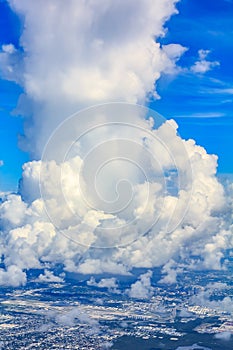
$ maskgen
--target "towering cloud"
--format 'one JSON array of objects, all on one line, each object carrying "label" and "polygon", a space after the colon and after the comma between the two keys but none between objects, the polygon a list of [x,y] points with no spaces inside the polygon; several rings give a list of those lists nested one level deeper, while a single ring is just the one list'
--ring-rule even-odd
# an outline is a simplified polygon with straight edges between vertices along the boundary
[{"label": "towering cloud", "polygon": [[3,46],[2,59],[7,77],[16,80],[23,86],[25,94],[20,97],[18,111],[25,115],[29,115],[25,130],[26,137],[25,148],[38,157],[40,157],[46,140],[57,125],[71,114],[82,108],[95,104],[112,101],[123,101],[137,103],[144,103],[148,94],[157,94],[154,87],[162,72],[173,69],[176,61],[185,50],[181,45],[172,45],[172,50],[162,48],[156,41],[158,37],[165,34],[164,24],[172,14],[176,13],[174,0],[153,0],[125,1],[119,0],[112,2],[104,0],[96,1],[83,1],[41,0],[34,2],[15,0],[10,0],[10,5],[21,17],[24,25],[20,43],[21,47],[18,51],[10,44]]},{"label": "towering cloud", "polygon": [[[30,151],[33,160],[24,164],[19,194],[5,195],[0,206],[1,222],[1,252],[4,268],[0,270],[0,284],[13,284],[11,276],[17,274],[14,284],[26,283],[25,270],[63,263],[64,270],[89,274],[101,273],[126,274],[134,267],[150,268],[166,264],[164,282],[171,281],[172,262],[179,259],[192,263],[190,256],[199,256],[199,266],[221,268],[222,250],[232,244],[230,233],[219,214],[227,208],[223,189],[216,179],[217,156],[209,155],[192,140],[183,141],[177,133],[177,124],[173,121],[166,121],[155,113],[141,107],[119,103],[106,104],[84,110],[78,114],[73,114],[78,110],[97,104],[110,102],[145,103],[150,95],[157,96],[156,83],[162,72],[171,73],[176,72],[176,61],[186,49],[177,43],[163,47],[155,40],[166,32],[164,25],[171,15],[175,13],[175,1],[171,0],[87,1],[40,0],[33,3],[25,0],[10,0],[10,6],[21,16],[24,26],[18,50],[8,43],[2,47],[0,62],[6,78],[17,81],[24,88],[24,94],[20,97],[17,110],[25,116],[25,137],[21,139],[21,146]],[[150,277],[149,273],[141,276],[130,291],[132,297],[151,293]],[[51,273],[47,270],[44,278],[51,278]]]}]

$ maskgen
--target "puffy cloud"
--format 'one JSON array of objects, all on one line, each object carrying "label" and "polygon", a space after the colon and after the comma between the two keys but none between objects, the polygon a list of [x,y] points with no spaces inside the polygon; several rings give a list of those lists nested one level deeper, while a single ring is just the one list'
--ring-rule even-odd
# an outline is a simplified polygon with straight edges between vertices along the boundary
[{"label": "puffy cloud", "polygon": [[87,259],[74,269],[73,270],[79,272],[83,274],[98,274],[107,273],[119,275],[129,275],[129,271],[128,273],[127,268],[123,263],[118,263],[107,258],[103,256],[103,258],[95,259]]},{"label": "puffy cloud", "polygon": [[171,284],[175,284],[177,281],[177,274],[182,272],[182,269],[178,268],[173,260],[170,260],[163,266],[162,271],[165,275],[159,282],[160,283]]},{"label": "puffy cloud", "polygon": [[13,44],[4,44],[6,45],[2,45],[2,51],[5,53],[13,54],[16,50]]},{"label": "puffy cloud", "polygon": [[202,306],[207,307],[213,310],[217,310],[221,312],[225,312],[232,315],[233,313],[233,308],[232,297],[230,296],[226,296],[219,300],[214,300],[212,297],[216,291],[221,291],[221,292],[224,296],[229,287],[224,283],[220,283],[217,282],[213,283],[209,283],[198,293],[191,298],[190,302],[193,304]]},{"label": "puffy cloud", "polygon": [[1,208],[1,218],[3,221],[5,227],[9,225],[13,227],[17,226],[21,226],[25,217],[26,210],[27,206],[25,202],[23,202],[21,197],[17,195],[11,194],[6,198],[8,199],[2,203]]},{"label": "puffy cloud", "polygon": [[166,68],[165,72],[171,74],[178,73],[181,69],[180,67],[176,65],[176,63],[180,58],[180,57],[189,49],[179,44],[169,44],[167,45],[163,45],[163,47],[162,48],[165,53],[170,59],[170,63]]},{"label": "puffy cloud", "polygon": [[210,52],[209,50],[204,50],[202,49],[198,51],[198,55],[199,57],[198,59],[191,68],[191,71],[195,73],[198,73],[203,74],[216,67],[220,65],[221,64],[217,61],[210,61],[206,60],[206,59]]},{"label": "puffy cloud", "polygon": [[[171,124],[167,122],[157,129],[151,130],[149,125],[145,124],[153,134],[163,140],[168,148],[173,149],[177,167],[181,174],[187,173],[182,178],[183,184],[177,193],[167,193],[158,179],[161,173],[156,164],[152,166],[146,182],[136,183],[140,178],[131,178],[131,167],[126,174],[133,185],[134,196],[129,208],[110,213],[106,213],[97,207],[89,209],[79,183],[75,181],[83,163],[79,155],[59,164],[54,161],[30,162],[25,165],[21,185],[22,196],[9,194],[4,197],[0,207],[2,223],[2,241],[1,248],[6,268],[17,265],[21,270],[42,267],[44,263],[63,263],[65,270],[85,274],[97,274],[106,273],[127,275],[133,267],[151,267],[165,265],[163,271],[165,275],[162,281],[166,283],[174,283],[179,269],[171,260],[178,256],[185,260],[190,255],[198,255],[202,260],[202,267],[220,268],[223,250],[232,245],[231,232],[224,225],[222,218],[219,214],[226,206],[223,189],[215,177],[216,165],[216,157],[207,154],[204,149],[190,140],[184,141],[171,130]],[[171,169],[174,164],[164,152],[159,161],[165,169]],[[155,143],[147,136],[146,146],[154,155],[156,147],[162,145]],[[103,185],[108,186],[108,181],[113,181],[108,171],[103,177]],[[148,164],[145,160],[145,149],[137,159],[138,164],[142,155],[143,160],[142,164],[145,170]],[[112,173],[122,178],[122,171],[113,164]],[[181,145],[185,146],[187,153],[186,162],[182,155]],[[187,160],[191,163],[193,174],[188,171]],[[138,135],[138,141],[144,139],[144,132]],[[63,170],[62,185],[59,189],[60,175]],[[143,235],[152,222],[154,224],[146,235]],[[40,197],[40,185],[43,189],[44,198]],[[120,245],[126,238],[130,245]],[[169,221],[173,230],[167,230]],[[26,280],[22,274],[22,284]],[[41,178],[41,165],[44,170]],[[123,225],[123,231],[117,228]],[[176,185],[176,178],[171,183]],[[162,171],[162,179],[166,177]],[[186,206],[188,210],[183,216]],[[129,156],[134,157],[130,150]],[[153,215],[159,212],[159,217]],[[149,187],[148,197],[146,194]]]},{"label": "puffy cloud", "polygon": [[[0,248],[5,270],[1,270],[1,283],[15,284],[9,277],[9,271],[18,269],[16,284],[25,283],[25,270],[63,264],[65,270],[90,275],[107,273],[128,275],[134,266],[149,268],[166,264],[164,282],[174,282],[178,270],[168,262],[178,259],[186,260],[190,255],[199,256],[202,267],[221,267],[222,252],[233,245],[230,231],[220,214],[226,211],[226,201],[223,188],[216,178],[217,157],[209,154],[192,140],[182,140],[177,133],[177,124],[172,120],[166,122],[150,111],[130,105],[122,104],[103,105],[66,119],[68,115],[83,107],[88,107],[92,104],[112,101],[133,102],[145,102],[149,93],[156,94],[156,82],[163,72],[177,72],[176,63],[180,56],[186,49],[177,43],[161,47],[156,41],[158,37],[165,34],[164,24],[176,10],[174,0],[118,1],[85,1],[40,0],[34,3],[22,0],[10,0],[11,7],[24,19],[24,28],[20,41],[21,51],[17,51],[12,44],[3,45],[0,55],[0,63],[6,78],[16,80],[25,90],[18,103],[18,112],[25,116],[25,129],[26,139],[22,141],[33,154],[42,159],[24,164],[19,194],[5,194],[0,204],[1,225]],[[149,296],[152,290],[150,285],[151,271],[139,278],[130,290],[131,296]],[[200,51],[197,67],[206,62],[207,52]],[[54,278],[49,270],[39,278],[46,281]]]},{"label": "puffy cloud", "polygon": [[[107,154],[105,159],[103,149],[88,160],[85,155],[85,148],[93,150],[93,143],[90,148],[85,139],[79,145],[80,153],[73,155],[60,163],[53,160],[34,161],[25,163],[20,187],[21,195],[11,194],[5,195],[0,206],[0,213],[2,221],[1,250],[5,267],[17,266],[22,271],[21,280],[25,284],[24,269],[45,267],[48,262],[52,268],[55,263],[63,264],[66,271],[92,275],[106,273],[117,275],[127,275],[135,267],[151,268],[165,265],[163,271],[165,275],[161,282],[166,283],[175,283],[177,274],[182,272],[175,260],[180,259],[188,262],[190,255],[199,256],[199,265],[192,265],[199,268],[221,268],[221,260],[224,250],[233,245],[231,232],[221,213],[227,211],[227,204],[222,186],[216,178],[217,157],[209,154],[192,140],[183,141],[176,133],[177,125],[169,120],[154,130],[152,125],[145,121],[141,130],[115,129],[113,136],[115,140],[113,145],[106,138]],[[101,197],[90,197],[95,189],[91,187],[93,175],[97,174],[101,164],[110,164],[105,160],[116,158],[123,150],[128,160],[123,164],[114,162],[100,176],[96,193],[115,198],[115,186],[122,178],[131,184],[130,191],[125,187],[118,192],[123,199],[110,207],[101,207],[102,203],[109,203]],[[132,160],[147,172],[146,178],[132,168]],[[127,137],[128,148],[122,148],[119,135],[124,133]],[[84,182],[77,181],[78,174],[84,176]],[[45,276],[40,278],[47,280],[51,272],[46,272]],[[87,166],[87,172],[82,171],[83,164]],[[143,282],[139,281],[138,285],[143,288]],[[85,189],[85,181],[90,185]],[[93,202],[86,202],[87,197]],[[130,205],[125,206],[129,199]],[[138,115],[133,120],[138,121]],[[105,195],[105,185],[108,189]],[[100,138],[104,134],[99,132]],[[94,145],[97,139],[95,135],[94,141]],[[151,155],[155,156],[156,163]],[[41,199],[40,188],[43,194]],[[112,184],[115,176],[116,182]],[[131,148],[132,139],[134,143]]]},{"label": "puffy cloud", "polygon": [[6,270],[0,269],[0,285],[7,286],[11,286],[16,287],[26,283],[27,278],[26,277],[26,273],[21,270],[20,267],[14,265],[10,265]]},{"label": "puffy cloud", "polygon": [[50,270],[45,269],[44,274],[40,274],[36,280],[34,281],[49,283],[60,283],[64,281],[64,279],[62,277],[56,276],[52,273],[54,272],[48,271]]},{"label": "puffy cloud", "polygon": [[88,282],[87,280],[87,285],[92,286],[94,286],[100,288],[107,288],[109,291],[114,292],[120,292],[117,290],[118,286],[116,278],[112,277],[113,278],[105,278],[101,279],[98,283],[92,276],[91,278]]},{"label": "puffy cloud", "polygon": [[141,275],[140,276],[138,280],[134,283],[133,283],[128,291],[128,295],[132,298],[141,299],[146,299],[150,298],[153,294],[153,288],[151,285],[152,271],[148,270],[147,272]]}]

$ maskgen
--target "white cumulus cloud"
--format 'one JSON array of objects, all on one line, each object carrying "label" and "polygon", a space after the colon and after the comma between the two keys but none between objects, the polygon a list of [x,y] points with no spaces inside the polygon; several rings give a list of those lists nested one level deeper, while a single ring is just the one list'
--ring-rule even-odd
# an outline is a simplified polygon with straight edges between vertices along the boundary
[{"label": "white cumulus cloud", "polygon": [[153,294],[153,288],[151,285],[152,271],[148,270],[147,272],[141,275],[140,276],[138,280],[134,283],[133,283],[128,291],[128,295],[132,298],[141,299],[146,299],[150,298]]},{"label": "white cumulus cloud", "polygon": [[112,277],[113,278],[105,278],[101,279],[98,283],[93,277],[88,281],[87,280],[87,285],[92,286],[94,286],[100,288],[106,288],[110,291],[115,292],[120,292],[117,290],[118,286],[116,278]]},{"label": "white cumulus cloud", "polygon": [[[164,283],[174,283],[178,271],[169,262],[179,258],[184,260],[191,255],[200,257],[199,266],[221,268],[221,260],[225,249],[233,246],[232,235],[221,214],[226,211],[227,203],[223,188],[216,178],[217,157],[209,154],[192,140],[183,140],[177,133],[177,124],[171,120],[156,125],[156,120],[139,109],[133,112],[133,106],[120,104],[108,114],[108,104],[95,109],[94,118],[90,109],[67,120],[69,115],[84,107],[111,101],[145,103],[150,94],[156,95],[156,83],[163,72],[177,73],[176,62],[186,49],[177,43],[162,47],[157,41],[158,37],[166,34],[165,23],[176,11],[175,7],[176,1],[170,0],[106,1],[85,1],[39,0],[33,3],[25,0],[9,0],[11,7],[24,21],[23,31],[20,40],[21,50],[17,51],[10,42],[3,46],[0,55],[0,64],[6,78],[14,80],[23,87],[24,93],[19,99],[17,111],[25,116],[25,138],[20,141],[37,159],[24,164],[19,194],[4,194],[0,204],[1,228],[0,245],[3,267],[0,271],[0,285],[17,285],[26,283],[26,270],[34,268],[46,268],[40,280],[49,281],[55,278],[47,267],[62,263],[65,271],[94,275],[103,273],[129,275],[134,267],[151,268],[164,265]],[[150,270],[132,285],[129,293],[133,297],[149,297],[152,292]],[[206,59],[208,52],[200,51],[198,60],[193,69],[201,73],[212,65]],[[97,285],[115,284],[113,280],[105,281]],[[61,127],[54,129],[62,122]]]},{"label": "white cumulus cloud", "polygon": [[219,66],[221,64],[217,61],[210,61],[206,59],[210,52],[209,50],[204,50],[202,49],[198,51],[198,59],[193,65],[191,68],[191,71],[195,73],[198,73],[203,74],[207,72],[215,67]]}]

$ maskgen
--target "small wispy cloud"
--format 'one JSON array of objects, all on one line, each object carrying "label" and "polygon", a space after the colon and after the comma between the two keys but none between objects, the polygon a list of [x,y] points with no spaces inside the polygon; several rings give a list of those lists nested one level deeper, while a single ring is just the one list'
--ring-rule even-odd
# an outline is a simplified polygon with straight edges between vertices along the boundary
[{"label": "small wispy cloud", "polygon": [[218,94],[222,94],[233,95],[233,88],[214,88],[216,89],[212,89],[212,93]]},{"label": "small wispy cloud", "polygon": [[189,118],[217,118],[224,117],[225,115],[225,113],[217,112],[205,112],[201,113],[197,113],[185,114],[181,115],[173,116],[173,118],[186,118],[184,117]]},{"label": "small wispy cloud", "polygon": [[199,93],[203,95],[207,95],[208,93],[209,97],[211,95],[215,97],[213,98],[220,98],[222,99],[222,103],[226,103],[232,102],[233,88],[228,85],[221,82],[217,82],[217,84],[213,84],[213,86],[208,86],[202,87],[199,89]]},{"label": "small wispy cloud", "polygon": [[2,160],[0,160],[0,166],[1,168],[4,164],[4,161]]}]

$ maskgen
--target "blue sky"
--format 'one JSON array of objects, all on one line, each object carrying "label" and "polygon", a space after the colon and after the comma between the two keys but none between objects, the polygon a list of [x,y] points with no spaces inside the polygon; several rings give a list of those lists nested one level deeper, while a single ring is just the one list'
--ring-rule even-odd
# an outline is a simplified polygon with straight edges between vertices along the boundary
[{"label": "blue sky", "polygon": [[[232,66],[233,58],[232,36],[233,32],[233,2],[229,0],[197,0],[193,1],[183,0],[177,6],[180,13],[174,17],[167,23],[168,31],[166,36],[160,40],[161,44],[178,43],[188,48],[179,63],[181,70],[174,78],[168,75],[162,76],[158,83],[158,91],[161,96],[160,100],[150,102],[150,106],[165,117],[176,119],[179,125],[179,132],[182,137],[195,139],[197,143],[205,147],[208,152],[217,154],[219,158],[219,165],[218,172],[223,173],[233,173],[233,158],[232,154],[233,146],[233,114],[232,110],[233,92],[233,70]],[[18,97],[21,92],[21,88],[12,82],[0,79],[0,130],[1,134],[0,141],[0,159],[4,161],[4,165],[0,167],[0,190],[16,190],[18,181],[20,177],[22,163],[28,160],[28,156],[17,147],[17,135],[23,132],[22,119],[11,114],[17,103]],[[0,45],[12,43],[17,47],[21,30],[20,20],[10,10],[6,2],[2,0],[0,4]],[[219,64],[213,65],[212,69],[203,73],[194,72],[190,69],[198,59],[198,50],[210,50],[206,58],[207,62],[218,62]]]},{"label": "blue sky", "polygon": [[233,83],[233,49],[232,45],[233,25],[233,2],[222,0],[197,0],[193,1],[183,0],[178,5],[179,15],[172,17],[168,24],[168,34],[162,41],[163,43],[176,42],[190,49],[184,55],[180,62],[181,66],[186,67],[193,64],[197,56],[198,49],[211,50],[208,59],[214,61],[218,61],[219,65],[204,74],[190,74],[190,72],[185,72],[178,75],[175,80],[165,76],[159,82],[159,92],[162,98],[158,101],[151,103],[151,106],[167,118],[174,117],[177,121],[179,125],[179,131],[183,138],[194,138],[198,144],[203,145],[209,153],[216,153],[219,157],[219,166],[218,171],[222,173],[233,173],[233,158],[232,154],[233,146]]},{"label": "blue sky", "polygon": [[[18,179],[21,177],[21,166],[28,158],[28,156],[18,148],[18,134],[23,132],[22,118],[13,116],[13,111],[17,104],[18,98],[21,92],[21,88],[13,82],[7,81],[0,77],[0,153],[0,159],[3,160],[4,164],[0,169],[0,190],[17,190]],[[18,47],[20,28],[20,22],[18,18],[9,8],[6,1],[0,1],[0,45],[11,43]]]}]

